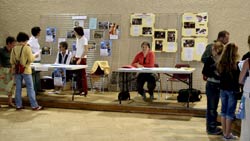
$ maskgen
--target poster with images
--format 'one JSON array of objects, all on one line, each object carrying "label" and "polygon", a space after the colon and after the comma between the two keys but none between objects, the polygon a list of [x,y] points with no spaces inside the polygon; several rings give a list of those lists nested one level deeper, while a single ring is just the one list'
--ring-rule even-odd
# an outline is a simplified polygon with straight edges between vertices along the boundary
[{"label": "poster with images", "polygon": [[115,23],[109,23],[109,35],[110,39],[118,39],[119,37],[119,31],[120,33],[119,25]]},{"label": "poster with images", "polygon": [[67,33],[66,37],[70,39],[71,38],[76,38],[75,33],[74,35],[74,30],[70,30],[68,31],[67,32]]},{"label": "poster with images", "polygon": [[89,18],[89,29],[96,29],[97,27],[97,18]]},{"label": "poster with images", "polygon": [[73,41],[71,45],[72,47],[72,55],[75,56],[76,54],[76,41]]},{"label": "poster with images", "polygon": [[136,14],[132,14],[130,18],[130,35],[133,36],[152,36],[154,31],[155,17],[155,15],[151,13],[134,13]]},{"label": "poster with images", "polygon": [[100,56],[111,56],[112,52],[112,40],[103,40],[105,41],[101,41],[100,46]]},{"label": "poster with images", "polygon": [[45,37],[46,41],[47,42],[55,42],[56,40],[56,28],[54,27],[47,27],[46,30],[46,39]]},{"label": "poster with images", "polygon": [[182,50],[181,57],[183,61],[194,61],[192,60],[200,61],[201,59],[201,57],[203,53],[204,52],[208,41],[207,38],[201,37],[194,38],[190,37],[184,37],[186,38],[182,38],[182,44],[181,42],[182,48]]},{"label": "poster with images", "polygon": [[109,29],[109,21],[99,21],[98,24],[98,28],[101,30],[105,30]]},{"label": "poster with images", "polygon": [[204,37],[208,35],[208,13],[204,12],[202,13],[184,13],[182,17],[182,24],[183,22],[182,31],[182,36],[200,36]]},{"label": "poster with images", "polygon": [[104,34],[104,31],[100,30],[95,30],[94,33],[94,37],[95,39],[99,39],[103,38]]},{"label": "poster with images", "polygon": [[77,26],[84,27],[84,20],[73,20],[73,27],[79,27]]},{"label": "poster with images", "polygon": [[170,29],[166,30],[162,29],[155,29],[154,31],[152,47],[152,50],[156,52],[163,52],[161,51],[168,52],[176,52],[177,50],[177,30],[175,29]]},{"label": "poster with images", "polygon": [[96,50],[96,42],[94,41],[88,41],[88,49],[89,51]]},{"label": "poster with images", "polygon": [[46,46],[42,47],[42,49],[41,54],[44,55],[51,55],[51,47],[47,46]]}]

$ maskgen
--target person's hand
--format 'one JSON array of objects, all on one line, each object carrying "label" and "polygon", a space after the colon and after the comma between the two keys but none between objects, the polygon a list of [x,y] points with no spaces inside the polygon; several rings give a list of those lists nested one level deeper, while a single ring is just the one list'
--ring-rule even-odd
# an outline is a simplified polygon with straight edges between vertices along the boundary
[{"label": "person's hand", "polygon": [[76,63],[78,66],[81,62],[81,59],[78,59]]},{"label": "person's hand", "polygon": [[39,57],[39,54],[34,54],[34,57],[37,58]]}]

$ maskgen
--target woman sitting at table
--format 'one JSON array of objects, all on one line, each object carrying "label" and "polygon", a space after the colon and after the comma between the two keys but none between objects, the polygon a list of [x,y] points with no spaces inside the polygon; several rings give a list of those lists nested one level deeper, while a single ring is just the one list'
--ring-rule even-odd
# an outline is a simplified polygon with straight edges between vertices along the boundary
[{"label": "woman sitting at table", "polygon": [[[54,80],[54,85],[55,87],[54,92],[56,93],[60,93],[60,92],[63,88],[64,84],[65,85],[67,79],[68,81],[71,77],[71,72],[69,71],[65,71],[65,69],[55,69],[53,73],[52,72],[52,76]],[[72,57],[72,53],[68,50],[68,43],[64,41],[59,43],[59,48],[61,50],[57,53],[57,57],[55,63],[56,64],[65,64],[69,65]],[[66,80],[65,77],[65,75],[66,76]],[[59,72],[61,73],[58,73]],[[66,75],[65,74],[66,72]]]},{"label": "woman sitting at table", "polygon": [[[150,67],[148,68],[154,67],[155,61],[155,53],[150,50],[150,46],[149,42],[145,42],[144,40],[141,45],[142,51],[137,54],[134,59],[132,63],[132,67],[133,66],[137,68]],[[143,87],[145,83],[146,82],[147,82],[147,86],[151,102],[154,98],[154,97],[153,93],[156,86],[156,81],[155,77],[153,73],[140,73],[137,78],[137,89],[139,94],[142,95],[142,96],[145,101],[146,97],[145,90],[144,91]]]}]

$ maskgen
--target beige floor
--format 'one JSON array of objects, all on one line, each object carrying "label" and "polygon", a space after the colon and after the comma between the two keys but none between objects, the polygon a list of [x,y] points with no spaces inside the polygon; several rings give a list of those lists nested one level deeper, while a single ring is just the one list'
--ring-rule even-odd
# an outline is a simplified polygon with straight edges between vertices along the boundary
[{"label": "beige floor", "polygon": [[21,111],[17,111],[13,109],[2,107],[0,110],[0,141],[79,141],[85,140],[90,141],[168,141],[218,141],[222,140],[221,136],[208,136],[205,131],[205,118],[185,117],[179,117],[163,115],[152,115],[144,114],[109,112],[94,111],[72,110],[48,108],[42,111],[31,111],[29,108]]}]

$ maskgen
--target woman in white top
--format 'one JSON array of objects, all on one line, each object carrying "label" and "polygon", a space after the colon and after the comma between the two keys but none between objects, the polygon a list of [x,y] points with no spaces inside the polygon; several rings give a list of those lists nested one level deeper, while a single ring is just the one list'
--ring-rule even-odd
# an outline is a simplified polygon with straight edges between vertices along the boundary
[{"label": "woman in white top", "polygon": [[[74,28],[74,33],[76,37],[76,53],[72,60],[73,60],[73,64],[82,65],[86,65],[87,60],[88,42],[87,38],[84,35],[84,33],[83,28],[78,26]],[[83,76],[81,77],[77,77],[77,87],[79,91],[80,95],[82,95],[86,96],[88,92],[87,79],[86,74],[86,70],[84,69],[82,70],[77,71],[77,76]]]},{"label": "woman in white top", "polygon": [[[34,63],[40,63],[41,61],[41,56],[40,45],[38,41],[38,38],[40,35],[41,30],[40,27],[33,27],[31,30],[32,35],[29,39],[27,43],[31,48],[33,54],[38,54],[40,55],[36,58],[35,59]],[[33,81],[34,85],[34,88],[36,93],[39,92],[44,92],[44,90],[42,90],[41,85],[40,75],[40,71],[34,71],[33,69],[32,74]]]},{"label": "woman in white top", "polygon": [[244,84],[243,91],[243,97],[245,97],[245,103],[244,108],[245,106],[245,111],[244,115],[245,115],[244,119],[242,119],[241,124],[241,131],[240,140],[243,141],[250,141],[250,133],[249,135],[250,127],[250,76],[246,77],[247,73],[249,73],[250,75],[250,58],[249,58],[244,61],[244,62],[242,70],[239,77],[239,82],[240,84]]}]

